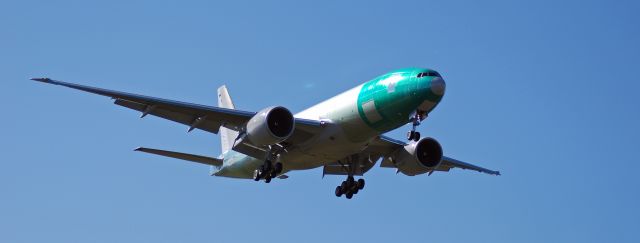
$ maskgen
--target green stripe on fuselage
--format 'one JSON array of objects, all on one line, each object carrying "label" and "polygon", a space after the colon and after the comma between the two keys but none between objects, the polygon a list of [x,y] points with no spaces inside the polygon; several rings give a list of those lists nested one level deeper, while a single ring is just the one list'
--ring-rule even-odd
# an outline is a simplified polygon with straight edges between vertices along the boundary
[{"label": "green stripe on fuselage", "polygon": [[361,119],[370,127],[382,133],[395,129],[409,122],[411,114],[416,111],[417,107],[426,100],[430,101],[434,103],[432,110],[443,97],[433,93],[430,88],[431,77],[416,78],[418,73],[429,71],[429,69],[412,68],[400,70],[389,73],[376,78],[364,84],[361,89],[358,96],[357,103],[358,112]]}]

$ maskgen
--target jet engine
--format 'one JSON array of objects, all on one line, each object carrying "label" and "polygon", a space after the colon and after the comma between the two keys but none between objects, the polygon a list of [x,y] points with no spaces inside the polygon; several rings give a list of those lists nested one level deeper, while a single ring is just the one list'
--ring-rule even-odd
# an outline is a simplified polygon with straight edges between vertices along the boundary
[{"label": "jet engine", "polygon": [[295,120],[291,112],[287,109],[278,105],[277,107],[272,107],[266,108],[260,111],[249,120],[246,125],[246,133],[247,137],[252,144],[257,146],[272,145],[284,141],[294,132]]},{"label": "jet engine", "polygon": [[436,168],[441,163],[443,155],[443,151],[441,145],[434,139],[429,137],[407,145],[402,149],[398,151],[394,157],[395,164],[399,171],[406,175],[412,176],[428,172]]}]

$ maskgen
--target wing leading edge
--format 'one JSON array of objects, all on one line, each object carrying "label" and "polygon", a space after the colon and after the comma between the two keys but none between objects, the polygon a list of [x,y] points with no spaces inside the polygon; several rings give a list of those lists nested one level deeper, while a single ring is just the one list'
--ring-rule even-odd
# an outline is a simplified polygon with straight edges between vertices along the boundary
[{"label": "wing leading edge", "polygon": [[[31,80],[62,86],[104,96],[110,97],[115,100],[114,104],[142,112],[141,118],[149,114],[189,126],[188,132],[197,129],[217,134],[221,126],[237,131],[240,131],[246,122],[254,116],[257,112],[252,112],[197,104],[147,96],[99,88],[53,80],[48,78],[32,78]],[[296,129],[291,139],[296,139],[296,135],[306,135],[305,138],[317,132],[322,125],[320,121],[297,118],[295,118]]]}]

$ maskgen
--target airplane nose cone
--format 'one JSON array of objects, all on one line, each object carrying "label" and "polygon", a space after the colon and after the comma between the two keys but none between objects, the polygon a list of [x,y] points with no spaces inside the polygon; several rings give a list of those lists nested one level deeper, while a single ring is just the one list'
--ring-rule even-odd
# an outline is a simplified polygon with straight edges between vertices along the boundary
[{"label": "airplane nose cone", "polygon": [[444,81],[441,77],[436,77],[432,79],[430,83],[430,88],[433,93],[440,96],[444,95],[446,85]]}]

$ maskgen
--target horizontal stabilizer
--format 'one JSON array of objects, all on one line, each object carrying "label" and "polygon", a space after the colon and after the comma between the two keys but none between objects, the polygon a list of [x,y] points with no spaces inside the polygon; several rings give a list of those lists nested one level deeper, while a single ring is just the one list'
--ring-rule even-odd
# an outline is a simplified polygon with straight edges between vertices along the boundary
[{"label": "horizontal stabilizer", "polygon": [[215,166],[218,167],[222,166],[223,162],[221,159],[214,158],[197,155],[183,153],[161,150],[148,148],[140,147],[135,149],[135,151],[139,151],[158,155],[168,157],[185,160],[198,163]]}]

